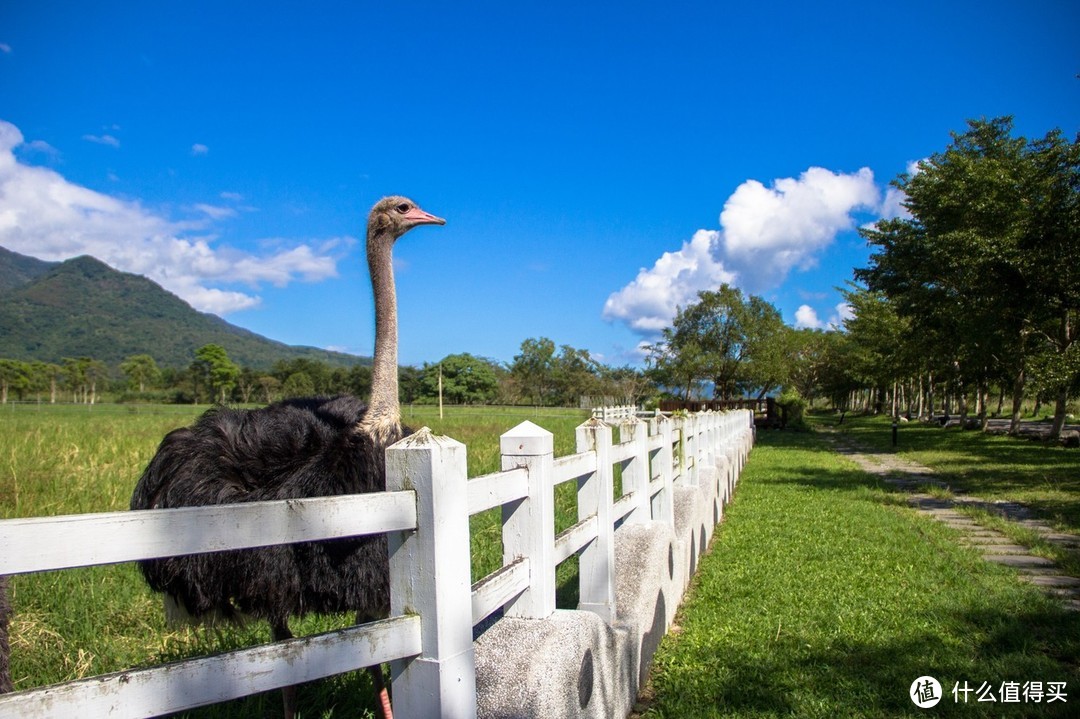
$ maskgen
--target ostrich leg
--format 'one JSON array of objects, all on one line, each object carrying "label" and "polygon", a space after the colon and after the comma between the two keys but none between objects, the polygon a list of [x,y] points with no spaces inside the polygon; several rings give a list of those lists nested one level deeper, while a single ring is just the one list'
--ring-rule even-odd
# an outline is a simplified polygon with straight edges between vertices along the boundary
[{"label": "ostrich leg", "polygon": [[367,668],[372,678],[374,686],[382,713],[383,719],[393,719],[393,713],[389,693],[385,681],[383,670],[381,665],[375,665]]},{"label": "ostrich leg", "polygon": [[[297,689],[295,685],[282,687],[283,713],[284,719],[295,719],[297,707]],[[293,636],[286,622],[281,624],[272,624],[272,636],[275,641],[282,641],[293,638]]]}]

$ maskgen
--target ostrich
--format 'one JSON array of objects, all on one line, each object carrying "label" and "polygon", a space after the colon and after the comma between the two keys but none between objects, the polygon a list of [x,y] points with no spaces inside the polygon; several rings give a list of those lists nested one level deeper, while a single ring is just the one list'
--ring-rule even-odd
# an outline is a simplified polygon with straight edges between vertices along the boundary
[{"label": "ostrich", "polygon": [[[391,247],[400,236],[418,225],[446,223],[403,197],[385,197],[370,212],[367,230],[367,252],[375,305],[375,341],[370,402],[366,405],[354,397],[287,399],[253,411],[219,407],[208,410],[191,426],[167,434],[135,487],[130,507],[134,510],[335,495],[385,490],[385,448],[409,433],[400,422],[397,370],[397,319]],[[356,611],[358,623],[386,616],[389,606],[387,541],[384,534],[142,561],[140,567],[148,584],[193,618],[233,618],[243,615],[269,620],[275,642],[292,637],[287,618],[308,613]],[[369,667],[386,717],[391,713],[380,666]],[[283,688],[284,717],[292,719],[296,710],[295,687]]]}]

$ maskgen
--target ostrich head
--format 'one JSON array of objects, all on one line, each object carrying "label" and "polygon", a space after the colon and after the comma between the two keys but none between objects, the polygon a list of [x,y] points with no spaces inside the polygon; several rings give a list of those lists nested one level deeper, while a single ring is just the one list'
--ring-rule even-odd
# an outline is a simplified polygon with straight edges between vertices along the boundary
[{"label": "ostrich head", "polygon": [[382,199],[373,207],[369,215],[367,235],[370,252],[373,239],[393,242],[414,227],[425,224],[445,225],[445,220],[425,212],[413,200],[400,196],[391,196]]},{"label": "ostrich head", "polygon": [[425,212],[412,200],[397,195],[380,200],[370,211],[367,232],[367,252],[375,305],[375,347],[373,360],[371,402],[358,430],[368,433],[378,445],[386,446],[401,438],[400,408],[398,399],[397,332],[397,317],[396,294],[393,273],[392,247],[396,240],[411,229],[424,224],[445,224],[445,220]]}]

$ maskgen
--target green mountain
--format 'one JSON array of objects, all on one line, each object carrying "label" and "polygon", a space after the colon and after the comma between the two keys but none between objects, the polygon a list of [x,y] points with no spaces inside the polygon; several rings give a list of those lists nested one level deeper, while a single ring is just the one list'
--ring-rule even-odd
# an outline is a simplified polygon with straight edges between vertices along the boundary
[{"label": "green mountain", "polygon": [[66,357],[90,357],[113,365],[134,354],[150,354],[160,366],[184,367],[191,363],[196,349],[210,342],[224,346],[233,362],[255,368],[269,368],[275,361],[308,358],[340,367],[371,363],[369,358],[280,343],[235,326],[214,315],[198,312],[185,302],[145,277],[118,271],[87,255],[58,263],[47,263],[0,248],[0,357],[29,361],[59,362]]},{"label": "green mountain", "polygon": [[7,291],[25,284],[41,276],[59,263],[48,262],[22,255],[0,247],[0,295]]}]

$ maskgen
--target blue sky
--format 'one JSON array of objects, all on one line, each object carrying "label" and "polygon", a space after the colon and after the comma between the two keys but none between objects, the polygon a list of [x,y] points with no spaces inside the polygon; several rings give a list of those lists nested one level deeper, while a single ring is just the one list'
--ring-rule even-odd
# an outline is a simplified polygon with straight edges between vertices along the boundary
[{"label": "blue sky", "polygon": [[396,248],[402,363],[418,364],[462,351],[510,362],[524,339],[541,336],[588,351],[612,365],[639,363],[638,348],[700,291],[728,281],[773,302],[791,325],[823,326],[844,316],[837,291],[869,254],[854,228],[899,211],[888,182],[916,161],[944,148],[968,118],[1014,114],[1018,133],[1037,137],[1058,126],[1071,137],[1080,127],[1080,4],[1072,0],[852,3],[364,3],[201,3],[61,2],[14,0],[0,5],[0,246],[52,261],[90,253],[119,269],[145,274],[204,310],[279,341],[371,354],[372,309],[362,244],[366,212],[383,194],[406,194],[449,222],[406,234]]}]

